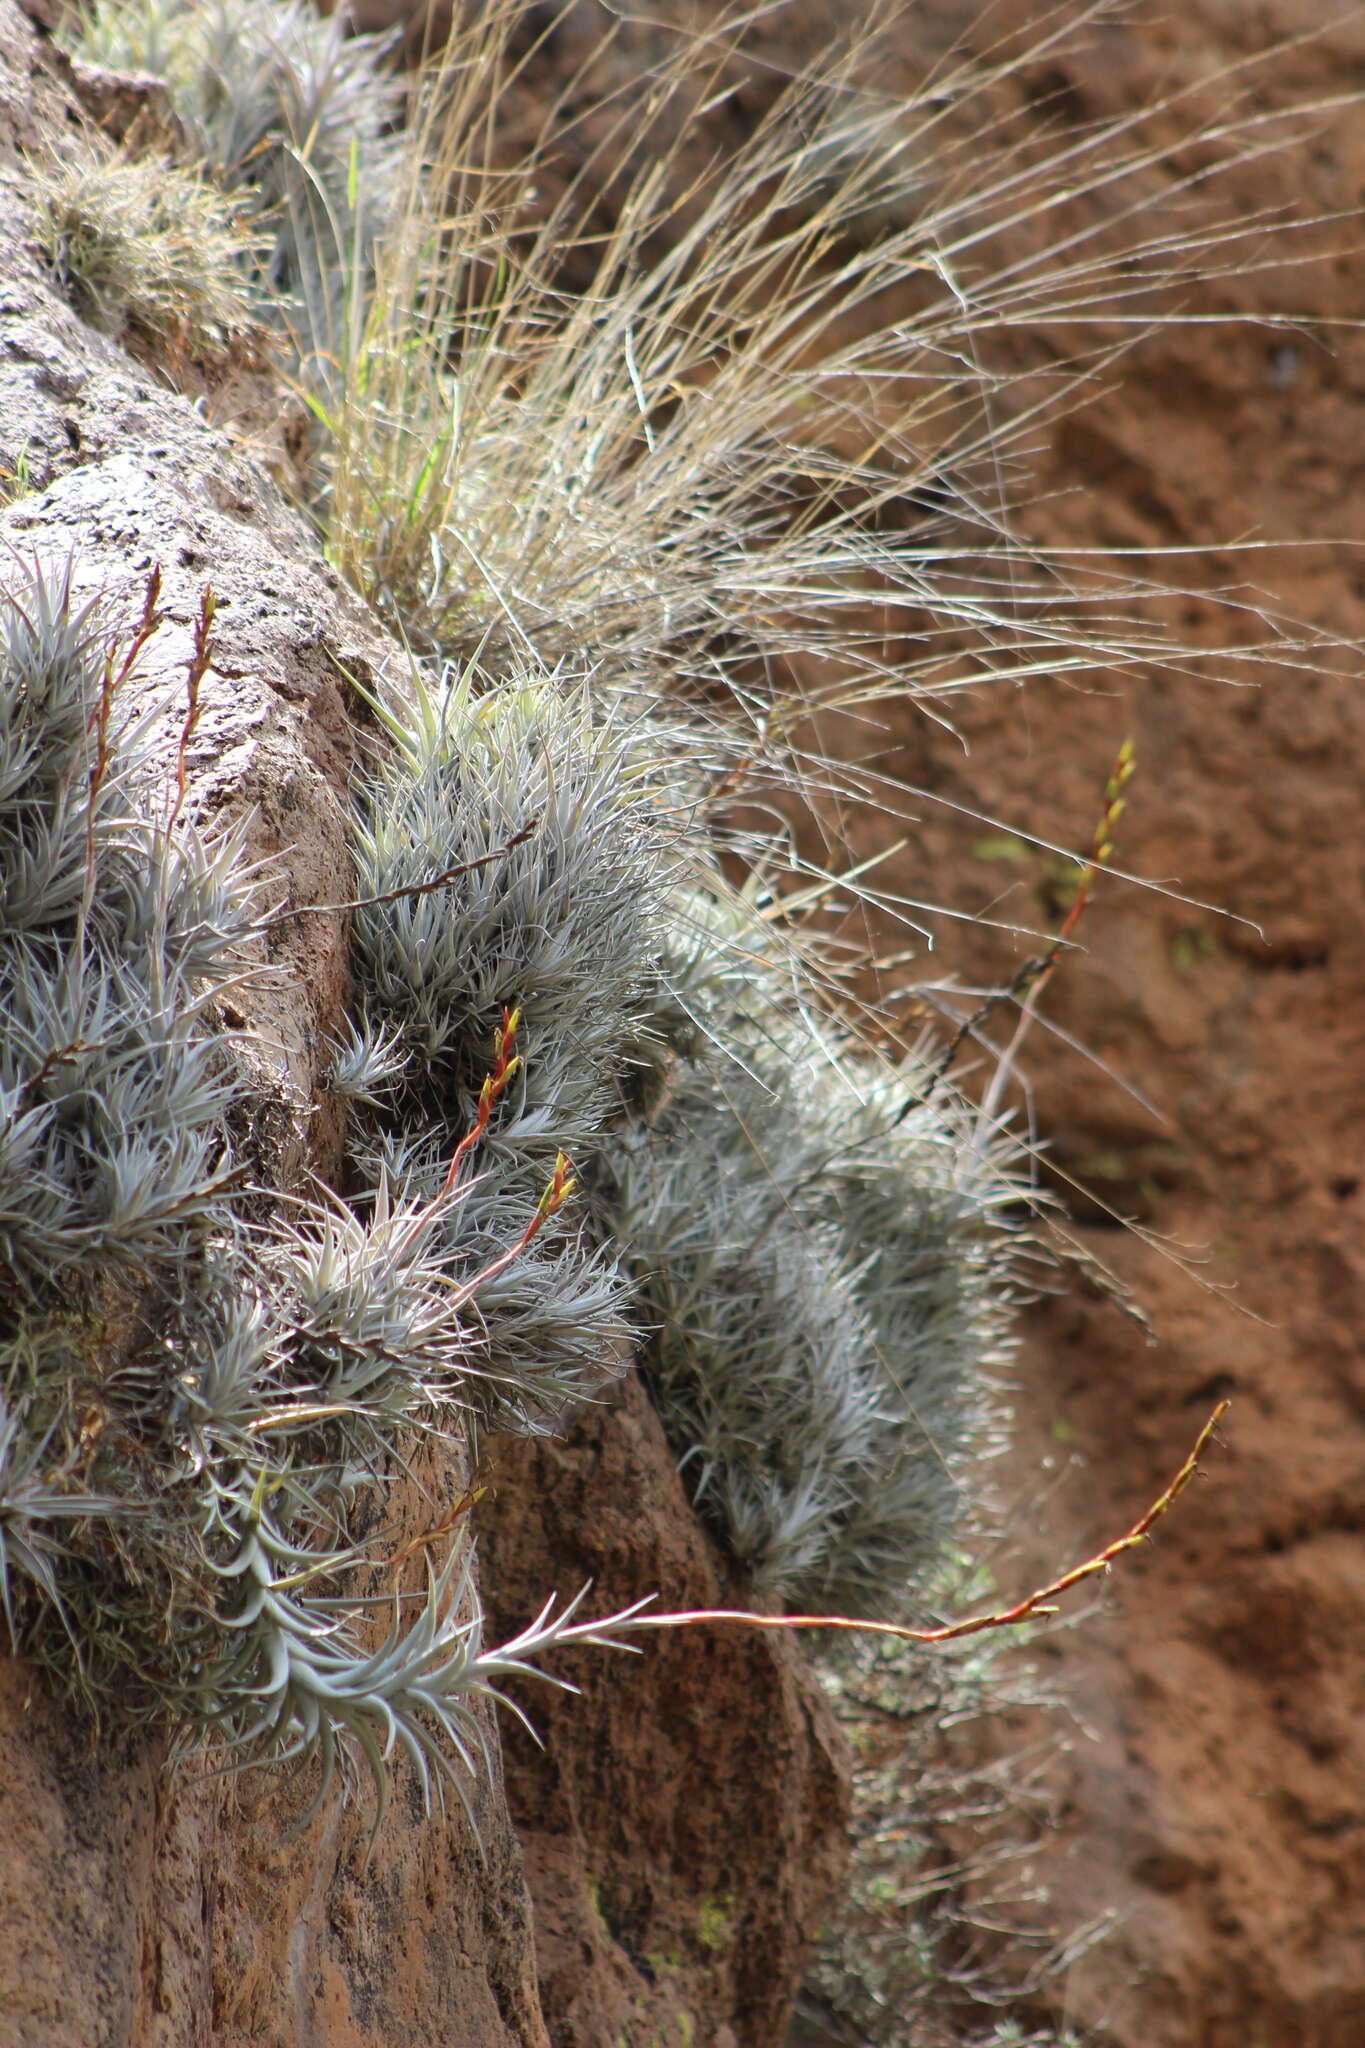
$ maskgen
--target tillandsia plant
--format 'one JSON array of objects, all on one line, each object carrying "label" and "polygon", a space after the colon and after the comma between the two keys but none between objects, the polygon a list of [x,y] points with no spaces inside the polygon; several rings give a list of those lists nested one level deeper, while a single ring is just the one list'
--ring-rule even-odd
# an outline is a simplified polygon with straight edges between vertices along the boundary
[{"label": "tillandsia plant", "polygon": [[[359,896],[353,935],[360,1008],[349,1074],[339,1063],[332,1084],[369,1098],[356,1112],[353,1154],[362,1182],[385,1176],[413,1200],[447,1193],[443,1245],[458,1272],[491,1270],[478,1298],[488,1344],[485,1385],[491,1413],[528,1422],[555,1416],[625,1361],[627,1288],[612,1247],[591,1242],[581,1217],[551,1223],[523,1259],[500,1261],[564,1152],[581,1164],[597,1145],[644,1038],[658,950],[659,908],[679,838],[652,765],[631,722],[595,709],[583,678],[546,671],[529,655],[504,679],[484,677],[472,665],[428,680],[415,668],[409,689],[380,707],[386,745],[360,786],[355,838]],[[477,1131],[480,1143],[468,1160],[459,1134]]]},{"label": "tillandsia plant", "polygon": [[466,1194],[446,1222],[447,1250],[477,1272],[507,1243],[561,1150],[594,1181],[603,1251],[560,1229],[485,1285],[491,1413],[556,1416],[621,1356],[627,1332],[622,1256],[641,1293],[633,1326],[649,1330],[648,1377],[693,1496],[758,1585],[785,1598],[866,1613],[903,1612],[916,1569],[933,1560],[954,1517],[962,1452],[982,1434],[1010,1300],[1015,1244],[1003,1212],[1022,1197],[997,1144],[915,1063],[879,1065],[786,996],[793,963],[715,873],[681,886],[676,843],[638,721],[594,710],[581,685],[522,656],[512,677],[489,680],[470,666],[382,706],[387,746],[359,792],[355,953],[362,1014],[332,1084],[362,1097],[355,1159],[363,1182],[381,1173],[413,1201],[465,1185],[462,1129],[480,1134]]},{"label": "tillandsia plant", "polygon": [[[656,68],[539,217],[532,189],[555,155],[554,118],[521,157],[499,151],[494,118],[519,81],[518,10],[482,6],[418,87],[400,169],[397,90],[364,40],[267,0],[117,0],[84,32],[87,52],[165,72],[195,150],[276,242],[254,281],[292,328],[324,444],[314,513],[332,557],[414,650],[409,677],[372,703],[374,744],[355,794],[355,1017],[335,1048],[329,1086],[352,1106],[343,1192],[286,1196],[250,1186],[251,1091],[216,999],[259,961],[262,918],[234,836],[199,829],[180,774],[159,813],[130,685],[143,637],[121,650],[52,570],[11,591],[0,789],[6,891],[0,1209],[5,1411],[0,1424],[0,1591],[15,1640],[90,1692],[216,1735],[236,1758],[365,1758],[381,1790],[398,1747],[431,1793],[481,1754],[470,1701],[547,1648],[695,1618],[544,1612],[514,1644],[488,1651],[458,1546],[379,1641],[353,1506],[417,1430],[551,1426],[644,1342],[648,1375],[697,1506],[766,1594],[901,1627],[955,1513],[966,1449],[990,1435],[991,1379],[1005,1348],[1024,1184],[993,1121],[968,1113],[926,1055],[874,1056],[833,1016],[829,949],[806,940],[801,904],[859,897],[795,851],[780,816],[881,787],[825,750],[820,719],[870,717],[883,693],[937,707],[965,680],[1150,660],[1154,641],[1115,586],[1040,583],[979,484],[1009,450],[974,351],[987,332],[1131,292],[1135,250],[1070,242],[1063,264],[968,275],[982,239],[1021,204],[1012,166],[959,182],[935,156],[940,111],[869,94],[856,52],[801,72],[737,152],[674,201],[668,141],[723,83],[729,29]],[[1116,123],[1082,145],[1096,176],[1139,179],[1149,160]],[[788,894],[734,880],[768,858],[743,804],[767,804]],[[592,172],[618,150],[628,162],[605,241],[586,198]],[[876,308],[911,273],[926,289],[921,311],[879,320]],[[961,1629],[1002,1627],[1035,1612],[1056,1587]],[[1044,221],[1079,172],[1026,198]],[[741,1625],[806,1626],[812,1617],[737,1612]],[[1100,1570],[1151,1519],[1076,1574]]]},{"label": "tillandsia plant", "polygon": [[[388,1457],[417,1430],[456,1427],[486,1399],[485,1382],[524,1397],[472,1306],[553,1225],[571,1190],[563,1158],[494,1254],[473,1268],[451,1220],[471,1196],[459,1173],[516,1069],[509,1018],[470,1136],[433,1193],[397,1192],[379,1175],[360,1213],[326,1193],[286,1195],[258,1174],[250,1137],[262,1086],[241,1060],[222,998],[261,974],[266,917],[238,828],[198,824],[184,771],[210,655],[215,606],[204,593],[169,775],[157,742],[168,712],[140,682],[139,659],[161,623],[156,572],[132,636],[117,636],[96,599],[77,599],[75,563],[14,570],[0,611],[0,1604],[9,1641],[106,1709],[164,1720],[244,1761],[320,1756],[324,1787],[340,1754],[367,1760],[383,1801],[393,1746],[412,1756],[428,1795],[478,1759],[473,1697],[558,1642],[605,1640],[601,1626],[549,1611],[502,1651],[484,1646],[465,1553],[458,1543],[377,1645],[351,1516],[358,1493],[382,1487]],[[566,1239],[550,1269],[563,1314],[606,1289],[587,1254],[573,1287]],[[375,1055],[355,1041],[348,1070],[377,1082]]]},{"label": "tillandsia plant", "polygon": [[[960,1461],[969,1444],[982,1452],[1023,1246],[1008,1214],[1025,1193],[1003,1139],[983,1147],[980,1125],[919,1060],[878,1061],[810,1008],[791,1002],[780,949],[756,917],[746,940],[733,940],[744,976],[697,972],[697,952],[669,988],[675,1016],[686,1020],[661,1102],[649,1122],[620,1132],[606,1164],[607,1205],[639,1279],[650,1327],[645,1369],[694,1500],[763,1589],[785,1601],[866,1615],[903,1613],[918,1573],[935,1560],[959,1510]],[[715,932],[716,915],[694,887],[685,904],[698,930]]]},{"label": "tillandsia plant", "polygon": [[[490,1241],[537,1144],[555,1137],[539,1120],[524,1150],[512,1142],[525,1101],[515,1011],[501,1018],[465,1130],[434,1187],[380,1171],[358,1205],[322,1193],[287,1198],[254,1180],[249,1138],[257,1097],[219,1003],[259,965],[265,918],[237,831],[197,822],[184,769],[211,655],[215,605],[204,593],[169,773],[154,741],[166,711],[140,688],[137,663],[160,623],[155,572],[131,636],[116,637],[95,600],[77,601],[71,562],[15,574],[0,617],[0,1229],[0,1607],[11,1644],[107,1710],[166,1722],[240,1763],[317,1760],[323,1797],[339,1764],[368,1764],[382,1817],[395,1749],[411,1760],[426,1800],[466,1789],[484,1754],[476,1701],[566,1644],[624,1645],[631,1633],[697,1619],[637,1610],[586,1622],[552,1602],[509,1644],[489,1648],[458,1535],[415,1599],[372,1588],[376,1545],[352,1535],[356,1496],[382,1488],[389,1459],[421,1429],[457,1429],[472,1412],[531,1419],[584,1390],[588,1334],[598,1350],[620,1326],[620,1290],[572,1234],[512,1305],[489,1289],[532,1261],[573,1191],[562,1151],[519,1229],[474,1269],[455,1217],[481,1197],[470,1167],[500,1128],[515,1166],[473,1240]],[[599,776],[620,742],[524,684],[511,705],[471,695],[459,678],[423,746],[389,758],[366,801],[386,806],[414,768],[439,766],[440,817],[474,818],[502,748],[447,747],[458,720],[526,720],[573,737],[561,773]],[[467,836],[437,844],[434,873],[361,899],[358,915],[487,879],[545,830],[538,881],[515,869],[499,886],[530,890],[543,915],[503,929],[503,946],[544,948],[553,885],[587,813],[523,826],[482,805],[499,843],[473,852]],[[624,772],[614,797],[634,848],[638,924],[597,904],[598,925],[648,950],[648,894],[665,871]],[[337,1074],[363,1102],[405,1085],[397,1035],[360,1027],[339,1054]],[[424,1066],[423,1118],[440,1093],[464,1115],[460,1042]],[[1140,1536],[1188,1478],[1192,1464],[1137,1529],[1066,1582],[1097,1570]],[[895,1426],[879,1387],[863,1400],[858,1428]],[[644,1006],[612,1025],[612,1044],[648,1038]],[[839,1585],[838,1571],[820,1550],[803,1557],[808,1582]],[[561,902],[559,965],[576,931]],[[961,1624],[967,1632],[1017,1619],[1014,1612]],[[781,1617],[734,1614],[742,1625],[781,1626]],[[413,1126],[400,1118],[390,1131],[400,1152]],[[821,1455],[817,1424],[793,1424]],[[846,1457],[835,1487],[864,1470]],[[596,782],[595,823],[612,806]]]}]

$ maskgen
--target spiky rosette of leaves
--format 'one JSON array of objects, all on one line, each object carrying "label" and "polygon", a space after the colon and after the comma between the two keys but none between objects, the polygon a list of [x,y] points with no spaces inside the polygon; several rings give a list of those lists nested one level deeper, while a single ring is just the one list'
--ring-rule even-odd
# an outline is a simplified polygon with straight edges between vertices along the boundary
[{"label": "spiky rosette of leaves", "polygon": [[75,603],[69,569],[47,572],[37,567],[13,579],[0,599],[0,926],[7,937],[47,929],[76,913],[85,895],[92,833],[97,854],[108,846],[116,819],[127,807],[121,793],[117,759],[106,759],[104,774],[92,776],[99,750],[91,719],[99,699],[106,645],[97,602]]},{"label": "spiky rosette of leaves", "polygon": [[652,980],[657,906],[671,860],[659,796],[631,729],[596,712],[583,678],[561,677],[530,662],[513,681],[489,686],[473,667],[429,682],[415,672],[410,697],[385,711],[389,747],[362,792],[355,838],[357,871],[356,961],[367,1013],[397,1031],[441,1091],[450,1122],[471,1121],[500,1017],[518,1010],[522,1069],[489,1138],[492,1144],[571,1144],[594,1129],[605,1086],[638,1035],[640,1014]]},{"label": "spiky rosette of leaves", "polygon": [[469,1309],[483,1344],[476,1357],[481,1371],[470,1390],[477,1413],[493,1427],[533,1431],[558,1430],[576,1405],[599,1394],[606,1383],[618,1375],[630,1358],[634,1331],[628,1312],[634,1293],[613,1248],[594,1246],[582,1229],[564,1232],[543,1248],[534,1247],[478,1288]]},{"label": "spiky rosette of leaves", "polygon": [[[486,1343],[478,1398],[490,1419],[538,1427],[599,1386],[623,1358],[627,1286],[610,1254],[593,1248],[572,1218],[546,1218],[528,1254],[505,1268],[499,1262],[529,1223],[559,1154],[589,1157],[648,1037],[661,905],[674,860],[648,749],[634,723],[596,710],[583,680],[547,674],[530,660],[515,680],[489,683],[472,668],[431,681],[415,671],[409,693],[380,708],[388,745],[360,791],[354,941],[363,1012],[333,1078],[365,1106],[352,1152],[368,1182],[380,1171],[414,1199],[434,1196],[455,1146],[475,1127],[479,1144],[443,1214],[444,1253],[464,1279],[488,1273],[473,1303]],[[517,1050],[497,1067],[496,1108],[480,1106],[495,1052],[514,1028]]]},{"label": "spiky rosette of leaves", "polygon": [[240,872],[240,834],[209,837],[137,814],[131,788],[145,744],[144,720],[122,704],[99,607],[74,603],[70,566],[54,572],[34,571],[4,603],[0,617],[0,1005],[0,1271],[26,1293],[119,1264],[145,1271],[150,1263],[182,1256],[221,1198],[225,1165],[223,1128],[235,1087],[209,1012],[220,989],[244,973],[260,920],[252,880]]},{"label": "spiky rosette of leaves", "polygon": [[632,1331],[627,1312],[633,1292],[612,1247],[594,1244],[581,1218],[548,1216],[520,1255],[508,1263],[506,1255],[526,1231],[544,1189],[531,1179],[531,1161],[517,1157],[509,1174],[505,1154],[495,1153],[483,1170],[472,1170],[442,1199],[448,1164],[440,1137],[427,1132],[415,1140],[403,1129],[377,1125],[358,1133],[352,1152],[353,1170],[367,1186],[395,1185],[418,1211],[428,1214],[447,1284],[470,1290],[460,1312],[465,1356],[459,1364],[459,1396],[471,1412],[494,1427],[533,1431],[556,1427],[571,1406],[594,1395],[626,1362]]},{"label": "spiky rosette of leaves", "polygon": [[363,1220],[341,1204],[310,1206],[303,1225],[276,1224],[263,1262],[278,1292],[277,1324],[287,1335],[288,1382],[336,1419],[370,1431],[391,1426],[420,1407],[434,1417],[462,1405],[468,1383],[478,1370],[477,1345],[460,1313],[448,1255],[441,1241],[440,1206],[394,1201],[382,1182]]},{"label": "spiky rosette of leaves", "polygon": [[292,1543],[271,1519],[259,1484],[247,1472],[220,1503],[220,1532],[236,1539],[215,1568],[225,1585],[241,1589],[228,1625],[226,1654],[200,1676],[200,1711],[236,1752],[283,1762],[302,1756],[318,1757],[322,1773],[317,1798],[324,1797],[348,1742],[363,1756],[375,1783],[377,1827],[387,1803],[390,1759],[400,1749],[415,1767],[428,1809],[450,1787],[475,1821],[464,1780],[488,1775],[492,1764],[479,1699],[505,1700],[499,1686],[511,1676],[545,1676],[535,1660],[557,1646],[582,1642],[619,1648],[612,1631],[629,1620],[634,1609],[596,1623],[574,1620],[581,1595],[555,1614],[553,1599],[530,1626],[501,1648],[486,1647],[468,1548],[456,1543],[439,1569],[432,1570],[410,1616],[398,1591],[377,1597],[392,1611],[392,1627],[375,1649],[365,1649],[360,1636],[373,1602],[364,1594],[301,1594],[299,1586],[330,1582],[360,1561],[351,1553],[321,1555]]}]

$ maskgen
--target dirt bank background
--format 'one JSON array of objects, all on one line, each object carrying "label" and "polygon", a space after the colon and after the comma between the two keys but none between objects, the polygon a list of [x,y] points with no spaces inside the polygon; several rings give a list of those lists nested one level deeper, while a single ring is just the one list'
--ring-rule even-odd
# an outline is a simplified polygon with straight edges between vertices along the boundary
[{"label": "dirt bank background", "polygon": [[[1103,1299],[1076,1292],[1030,1313],[1020,1379],[1019,1489],[1045,1458],[1064,1476],[1043,1513],[1039,1566],[1114,1535],[1172,1472],[1215,1397],[1232,1397],[1225,1444],[1197,1493],[1114,1589],[1107,1616],[1058,1650],[1092,1739],[1079,1739],[1053,1882],[1077,1918],[1112,1905],[1123,1924],[1071,1973],[1070,2010],[1079,2020],[1108,2020],[1123,2048],[1342,2048],[1365,2039],[1365,1574],[1363,1570],[1365,1218],[1365,843],[1360,818],[1365,702],[1354,653],[1307,672],[1247,670],[1215,658],[1190,677],[1114,677],[1090,693],[1047,679],[976,702],[963,721],[970,754],[915,720],[887,751],[887,770],[1052,842],[1084,848],[1118,741],[1132,734],[1140,764],[1117,858],[1229,916],[1106,882],[1082,933],[1087,958],[1056,978],[1045,1012],[1117,1078],[1038,1031],[1027,1051],[1037,1125],[1055,1161],[1160,1240],[1120,1233],[1092,1206],[1078,1235],[1135,1288],[1160,1337],[1153,1346]],[[1312,241],[1340,252],[1306,268],[1230,278],[1187,294],[1190,312],[1250,316],[1250,325],[1189,325],[1138,344],[1085,412],[1038,435],[1023,531],[1048,543],[1131,547],[1134,570],[1162,571],[1153,548],[1196,548],[1178,573],[1205,591],[1254,577],[1278,608],[1348,642],[1365,631],[1365,337],[1331,323],[1360,316],[1365,120],[1359,109],[1309,116],[1296,142],[1227,176],[1220,204],[1339,217]],[[1310,29],[1314,38],[1258,67],[1249,82],[1259,108],[1324,98],[1365,86],[1365,10],[1297,4],[1195,1],[1103,26],[1016,86],[1037,96],[1037,121],[1086,122],[1154,99]],[[1047,857],[1004,858],[990,829],[926,805],[899,874],[908,892],[1039,923],[1056,916]],[[939,973],[989,984],[1017,957],[1000,937],[941,922]],[[976,9],[919,6],[907,13],[908,60],[965,32]],[[1236,622],[1193,600],[1176,614],[1180,630],[1210,649],[1237,635]],[[1240,565],[1213,544],[1242,535],[1290,543]],[[1294,308],[1306,316],[1295,334],[1257,328],[1255,317]],[[1040,17],[1037,7],[995,9],[990,30]]]}]

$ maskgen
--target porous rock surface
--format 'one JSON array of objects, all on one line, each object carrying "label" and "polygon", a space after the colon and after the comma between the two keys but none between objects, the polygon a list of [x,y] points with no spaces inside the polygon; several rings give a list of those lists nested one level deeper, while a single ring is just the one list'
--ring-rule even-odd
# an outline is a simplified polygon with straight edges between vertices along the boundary
[{"label": "porous rock surface", "polygon": [[[579,1692],[554,1694],[542,1683],[517,1689],[541,1740],[514,1726],[503,1730],[507,1790],[534,1901],[542,1999],[555,2048],[699,2046],[738,2048],[779,2040],[811,1935],[846,1861],[847,1785],[838,1735],[790,1637],[715,1624],[647,1639],[642,1657],[582,1651],[556,1665]],[[546,1559],[553,1559],[563,1596],[591,1582],[592,1611],[601,1613],[662,1592],[670,1610],[746,1605],[689,1508],[657,1415],[633,1375],[615,1403],[584,1416],[566,1440],[499,1441],[483,1466],[490,1493],[479,1552],[495,1632],[505,1637],[544,1595]]]},{"label": "porous rock surface", "polygon": [[[546,2048],[531,1903],[503,1788],[497,1726],[485,1719],[491,1775],[469,1790],[480,1843],[460,1808],[427,1818],[414,1779],[398,1764],[392,1801],[372,1841],[369,1797],[315,1803],[316,1775],[256,1772],[226,1778],[168,1764],[164,1740],[107,1722],[98,1729],[21,1664],[0,1662],[0,2048],[531,2048]],[[156,566],[165,622],[150,643],[137,684],[157,705],[168,776],[184,717],[184,678],[204,586],[217,595],[213,653],[187,758],[191,804],[202,818],[250,816],[248,858],[267,861],[271,897],[287,908],[343,902],[352,890],[344,814],[352,745],[346,679],[369,685],[397,653],[330,569],[253,454],[268,421],[270,380],[214,381],[197,407],[80,320],[53,288],[30,237],[24,152],[61,145],[109,96],[48,45],[41,21],[0,1],[0,562],[73,564],[78,597],[102,593],[112,630],[135,625]],[[537,1860],[550,1840],[565,1896],[599,1894],[604,1913],[651,1881],[640,1847],[667,1842],[663,1893],[685,1899],[690,1925],[671,1925],[694,2042],[757,2048],[777,2037],[842,1846],[843,1788],[815,1693],[793,1654],[701,1643],[680,1682],[677,1657],[629,1659],[632,1685],[612,1690],[623,1660],[596,1653],[583,1723],[569,1710],[546,1717],[557,1770],[594,1787],[581,1830],[566,1834],[518,1762],[519,1816]],[[658,1430],[633,1407],[594,1420],[591,1450],[536,1452],[618,1471],[625,1494],[588,1490],[540,1521],[519,1504],[517,1540],[494,1554],[508,1571],[493,1625],[515,1634],[554,1586],[574,1587],[591,1571],[602,1609],[664,1587],[671,1604],[715,1594],[716,1573]],[[347,985],[344,918],[291,916],[273,928],[270,987],[241,995],[266,1114],[260,1166],[280,1178],[336,1166],[340,1133],[316,1093]],[[600,1929],[554,2020],[557,2039],[642,2047],[659,2036],[665,2001],[642,1998],[612,1939]],[[470,1484],[461,1445],[429,1445],[384,1503],[400,1548]],[[656,1827],[657,1764],[687,1808],[687,1828]],[[566,1918],[544,1922],[546,1953],[562,1975]],[[606,1557],[601,1538],[613,1520],[632,1534]],[[609,1844],[592,1832],[609,1806],[617,1832]]]}]

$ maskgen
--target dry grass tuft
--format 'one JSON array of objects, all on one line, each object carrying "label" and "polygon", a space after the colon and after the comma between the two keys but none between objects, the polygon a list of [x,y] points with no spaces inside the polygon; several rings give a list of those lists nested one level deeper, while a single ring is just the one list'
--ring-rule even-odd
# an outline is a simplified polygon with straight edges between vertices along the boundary
[{"label": "dry grass tuft", "polygon": [[250,259],[254,238],[228,199],[206,176],[163,158],[122,155],[86,140],[64,158],[35,159],[30,170],[36,200],[36,237],[58,280],[84,318],[110,336],[138,345],[169,362],[186,357],[213,362],[261,335],[241,266]]}]

